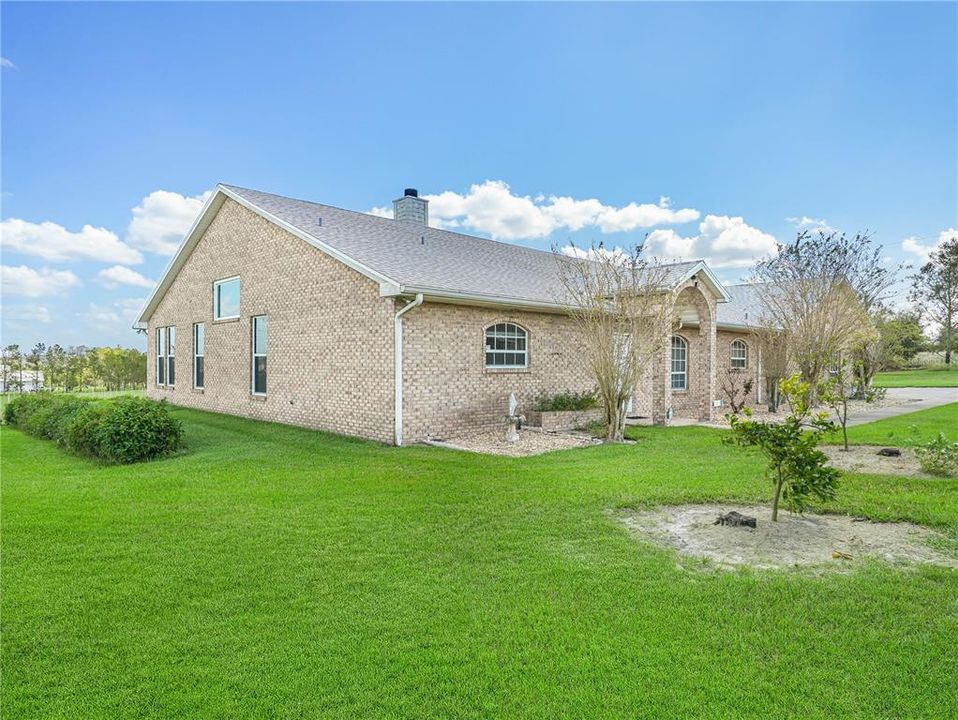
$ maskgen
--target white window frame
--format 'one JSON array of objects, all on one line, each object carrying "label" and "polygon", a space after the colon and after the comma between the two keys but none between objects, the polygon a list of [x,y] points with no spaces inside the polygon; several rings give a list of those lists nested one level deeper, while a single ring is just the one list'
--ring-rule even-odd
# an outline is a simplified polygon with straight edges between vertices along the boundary
[{"label": "white window frame", "polygon": [[[221,320],[226,320],[237,319],[240,317],[239,310],[241,295],[240,276],[234,276],[214,281],[213,286],[213,317],[214,321]],[[237,314],[233,315],[220,315],[219,298],[219,289],[221,286],[232,282],[236,282],[238,287],[238,301]]]},{"label": "white window frame", "polygon": [[[689,351],[689,342],[684,338],[677,335],[673,335],[670,344],[670,387],[672,391],[687,391],[689,386],[688,379]],[[681,377],[682,384],[677,386],[675,382],[676,377]],[[682,357],[677,359],[676,351],[682,349]],[[676,370],[676,362],[680,362],[682,366],[682,370]]]},{"label": "white window frame", "polygon": [[[261,315],[251,316],[250,321],[250,366],[251,372],[250,383],[250,391],[252,395],[263,397],[267,395],[269,385],[268,378],[268,360],[267,363],[267,379],[266,381],[267,391],[259,392],[256,389],[256,361],[258,357],[268,358],[268,326],[267,315]],[[262,320],[266,325],[266,346],[261,353],[256,353],[256,324],[257,320]]]},{"label": "white window frame", "polygon": [[[485,328],[483,334],[484,352],[483,350],[484,368],[492,370],[527,369],[529,365],[529,333],[524,327],[514,322],[505,321],[493,323]],[[522,364],[490,364],[488,355],[494,354],[508,353],[522,356],[523,360]],[[515,340],[517,348],[521,339],[523,349],[493,349],[489,344],[490,337],[494,340],[502,340],[506,341]],[[509,335],[509,328],[513,328],[517,333]],[[501,325],[505,327],[501,332],[497,329]]]},{"label": "white window frame", "polygon": [[[739,338],[734,340],[730,344],[729,356],[730,358],[730,368],[734,370],[747,370],[749,365],[749,348],[747,342]],[[736,349],[740,349],[744,352],[740,355],[736,355]]]},{"label": "white window frame", "polygon": [[157,387],[162,387],[166,386],[166,344],[165,339],[166,327],[156,327],[155,339],[156,365],[155,369],[156,375],[155,380]]},{"label": "white window frame", "polygon": [[167,362],[166,375],[166,385],[169,387],[175,387],[175,359],[176,329],[175,325],[166,327],[166,358]]},{"label": "white window frame", "polygon": [[[193,385],[194,389],[205,389],[205,323],[200,322],[193,324]],[[203,359],[203,382],[201,385],[198,381],[199,374],[197,373],[198,365],[197,360]],[[203,344],[202,353],[200,351],[198,339],[200,330],[203,335]]]}]

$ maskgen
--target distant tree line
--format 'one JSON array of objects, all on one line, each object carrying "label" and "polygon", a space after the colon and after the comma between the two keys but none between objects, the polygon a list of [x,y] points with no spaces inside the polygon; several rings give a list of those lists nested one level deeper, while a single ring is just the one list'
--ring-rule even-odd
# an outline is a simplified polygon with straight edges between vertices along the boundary
[{"label": "distant tree line", "polygon": [[29,350],[22,349],[18,344],[10,344],[0,349],[0,378],[4,392],[20,392],[38,389],[68,391],[100,389],[113,391],[143,388],[146,383],[146,353],[133,348],[72,346],[64,348],[57,344],[49,346],[41,342]]}]

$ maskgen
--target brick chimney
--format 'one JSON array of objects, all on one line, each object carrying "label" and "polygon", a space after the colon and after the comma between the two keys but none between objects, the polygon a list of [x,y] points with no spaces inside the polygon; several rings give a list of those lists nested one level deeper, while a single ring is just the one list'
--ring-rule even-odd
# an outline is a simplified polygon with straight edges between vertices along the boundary
[{"label": "brick chimney", "polygon": [[428,201],[418,197],[418,191],[414,188],[406,188],[402,197],[393,201],[394,209],[394,220],[421,225],[428,226]]}]

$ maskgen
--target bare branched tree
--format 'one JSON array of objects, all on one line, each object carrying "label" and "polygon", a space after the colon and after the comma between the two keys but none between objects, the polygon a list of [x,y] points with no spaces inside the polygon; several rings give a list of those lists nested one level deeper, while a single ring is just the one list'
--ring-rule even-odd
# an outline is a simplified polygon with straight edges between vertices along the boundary
[{"label": "bare branched tree", "polygon": [[753,380],[747,371],[730,367],[726,367],[721,377],[721,387],[729,406],[731,414],[739,414],[748,404],[753,386]]},{"label": "bare branched tree", "polygon": [[663,352],[677,318],[676,294],[670,285],[668,268],[646,256],[641,245],[629,251],[618,249],[608,251],[600,244],[587,251],[573,249],[574,257],[557,248],[553,248],[564,295],[557,299],[568,308],[568,313],[578,325],[587,347],[589,362],[597,384],[597,394],[605,411],[606,439],[620,442],[624,436],[626,408],[640,378],[659,352]]},{"label": "bare branched tree", "polygon": [[788,337],[786,333],[773,325],[758,325],[753,327],[753,332],[758,348],[762,374],[765,380],[766,399],[769,412],[776,413],[781,403],[779,383],[789,375],[789,362]]},{"label": "bare branched tree", "polygon": [[790,355],[804,380],[814,389],[831,359],[847,348],[847,341],[866,318],[886,300],[899,268],[889,265],[880,246],[873,246],[870,235],[858,234],[849,239],[844,233],[801,232],[793,244],[777,244],[777,254],[759,262],[751,275],[763,307],[762,325],[779,329],[787,335]]}]

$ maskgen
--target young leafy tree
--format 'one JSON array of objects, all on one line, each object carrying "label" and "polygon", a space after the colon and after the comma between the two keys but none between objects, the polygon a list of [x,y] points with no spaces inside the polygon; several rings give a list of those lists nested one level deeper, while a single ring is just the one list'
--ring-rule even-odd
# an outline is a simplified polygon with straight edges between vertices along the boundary
[{"label": "young leafy tree", "polygon": [[62,380],[62,373],[66,363],[66,354],[63,348],[59,345],[55,343],[48,348],[45,359],[44,371],[45,377],[45,384],[51,389],[57,388],[57,380]]},{"label": "young leafy tree", "polygon": [[14,388],[21,392],[23,387],[22,377],[23,369],[23,355],[18,344],[11,344],[5,347],[5,356],[4,360],[9,368],[9,376],[5,385],[5,390],[9,390]]},{"label": "young leafy tree", "polygon": [[922,318],[939,326],[946,365],[951,366],[952,353],[955,348],[958,318],[958,237],[952,237],[930,254],[928,262],[913,276],[910,297]]},{"label": "young leafy tree", "polygon": [[46,350],[46,346],[43,342],[39,342],[32,349],[28,356],[28,361],[32,374],[33,381],[32,386],[35,391],[40,388],[40,376],[42,372],[42,363]]},{"label": "young leafy tree", "polygon": [[848,360],[843,356],[839,356],[829,370],[828,377],[820,382],[818,395],[819,399],[831,409],[835,415],[837,423],[841,428],[843,436],[843,450],[847,452],[849,448],[847,429],[848,415],[848,404],[856,390]]},{"label": "young leafy tree", "polygon": [[558,273],[564,293],[558,300],[566,306],[569,314],[580,330],[597,387],[597,395],[605,412],[606,438],[612,441],[623,441],[626,409],[638,382],[657,354],[662,352],[677,318],[675,293],[669,283],[668,268],[647,257],[641,245],[629,251],[621,250],[607,251],[601,244],[571,256],[554,249]]},{"label": "young leafy tree", "polygon": [[10,388],[10,379],[12,375],[12,359],[16,346],[14,345],[9,345],[2,348],[0,360],[0,380],[2,380],[3,392],[9,392]]},{"label": "young leafy tree", "polygon": [[782,422],[766,422],[754,420],[747,408],[743,416],[729,415],[732,432],[725,441],[733,444],[758,447],[768,459],[766,476],[770,476],[774,486],[771,520],[777,522],[780,500],[795,512],[803,512],[812,497],[821,500],[833,499],[836,494],[839,471],[827,465],[827,458],[818,448],[823,433],[832,431],[836,428],[824,412],[811,416],[809,408],[810,386],[797,375],[782,380],[781,389],[791,408],[791,412]]},{"label": "young leafy tree", "polygon": [[788,339],[790,356],[813,393],[830,359],[847,348],[848,340],[860,326],[862,319],[875,311],[887,297],[896,277],[897,267],[889,267],[882,255],[882,247],[873,246],[869,234],[858,234],[850,238],[843,233],[801,232],[792,244],[777,244],[777,253],[757,263],[752,277],[763,308],[761,324],[784,332]]}]

